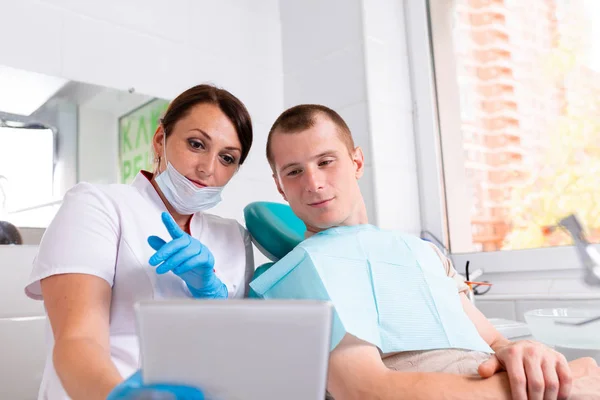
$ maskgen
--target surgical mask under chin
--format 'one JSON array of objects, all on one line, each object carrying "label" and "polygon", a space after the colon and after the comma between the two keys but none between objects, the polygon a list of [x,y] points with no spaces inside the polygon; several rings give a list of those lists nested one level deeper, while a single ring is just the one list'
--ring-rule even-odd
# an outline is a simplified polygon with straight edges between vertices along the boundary
[{"label": "surgical mask under chin", "polygon": [[166,170],[156,176],[155,180],[165,197],[178,213],[184,215],[188,215],[207,210],[216,206],[222,200],[221,195],[223,187],[198,187],[175,169],[170,162],[167,162]]}]

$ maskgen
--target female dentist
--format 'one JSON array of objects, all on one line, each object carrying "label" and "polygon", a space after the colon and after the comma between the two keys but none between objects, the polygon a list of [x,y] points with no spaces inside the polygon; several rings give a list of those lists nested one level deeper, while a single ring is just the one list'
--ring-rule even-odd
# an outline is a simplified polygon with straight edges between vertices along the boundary
[{"label": "female dentist", "polygon": [[39,395],[39,399],[106,399],[111,391],[137,370],[139,358],[133,304],[139,300],[166,298],[215,298],[244,297],[254,270],[252,247],[248,233],[235,221],[204,213],[221,201],[221,191],[245,160],[252,143],[251,119],[244,105],[229,92],[209,85],[200,85],[187,90],[172,101],[153,137],[153,147],[156,157],[155,173],[140,172],[131,185],[96,185],[80,182],[65,195],[62,206],[43,237],[26,292],[31,298],[43,300],[50,323],[47,359]]}]

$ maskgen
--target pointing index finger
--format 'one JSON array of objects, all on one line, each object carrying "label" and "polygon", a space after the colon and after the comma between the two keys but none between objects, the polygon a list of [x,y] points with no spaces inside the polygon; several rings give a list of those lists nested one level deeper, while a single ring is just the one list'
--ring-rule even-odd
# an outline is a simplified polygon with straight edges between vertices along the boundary
[{"label": "pointing index finger", "polygon": [[167,229],[169,233],[173,239],[177,239],[185,234],[177,224],[172,217],[168,212],[163,212],[161,216],[162,218],[163,223]]}]

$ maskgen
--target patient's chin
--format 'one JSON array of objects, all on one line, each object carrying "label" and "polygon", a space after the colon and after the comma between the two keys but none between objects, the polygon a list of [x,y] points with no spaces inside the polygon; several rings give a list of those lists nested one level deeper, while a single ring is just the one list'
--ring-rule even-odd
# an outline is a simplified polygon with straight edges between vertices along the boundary
[{"label": "patient's chin", "polygon": [[322,230],[324,230],[342,225],[341,219],[336,217],[336,216],[331,215],[333,216],[321,216],[313,225],[317,227]]},{"label": "patient's chin", "polygon": [[334,227],[342,225],[345,219],[342,214],[338,209],[331,207],[327,207],[329,208],[307,210],[306,214],[300,217],[304,222],[306,224],[319,230],[325,230]]}]

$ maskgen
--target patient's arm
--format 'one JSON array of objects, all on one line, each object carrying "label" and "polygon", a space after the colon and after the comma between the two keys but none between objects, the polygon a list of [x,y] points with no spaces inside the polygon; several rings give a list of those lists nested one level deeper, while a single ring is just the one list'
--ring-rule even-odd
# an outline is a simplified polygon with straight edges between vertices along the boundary
[{"label": "patient's arm", "polygon": [[328,389],[336,400],[357,399],[371,399],[376,400],[399,399],[423,400],[436,399],[446,400],[485,399],[510,399],[509,383],[505,373],[500,373],[486,379],[453,374],[400,372],[391,370],[384,365],[377,347],[347,334],[339,345],[331,352],[329,364]]},{"label": "patient's arm", "polygon": [[461,301],[466,313],[474,324],[480,335],[496,353],[479,366],[479,374],[483,377],[488,377],[499,371],[507,371],[513,398],[518,399],[534,398],[557,399],[568,398],[572,388],[573,375],[565,357],[556,351],[538,342],[524,340],[515,342],[511,342],[502,336],[493,325],[466,297],[464,293],[460,293]]},{"label": "patient's arm", "polygon": [[460,298],[464,311],[475,326],[480,336],[495,350],[500,347],[511,342],[502,335],[486,317],[472,303],[467,297],[465,293],[461,291]]}]

